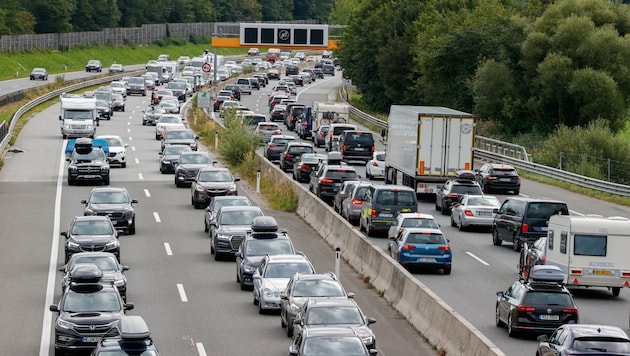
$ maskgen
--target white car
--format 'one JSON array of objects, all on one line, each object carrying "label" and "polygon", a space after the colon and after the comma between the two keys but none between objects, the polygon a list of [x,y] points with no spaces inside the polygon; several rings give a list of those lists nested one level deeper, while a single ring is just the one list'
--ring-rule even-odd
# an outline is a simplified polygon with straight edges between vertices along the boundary
[{"label": "white car", "polygon": [[440,226],[433,216],[434,215],[419,213],[400,213],[396,219],[396,223],[389,228],[388,235],[389,238],[396,238],[401,231],[405,228],[415,228],[440,229]]},{"label": "white car", "polygon": [[129,146],[122,139],[120,136],[112,135],[101,135],[94,138],[97,139],[102,139],[106,141],[109,149],[109,154],[107,158],[111,166],[112,165],[116,164],[124,168],[126,167],[126,148]]},{"label": "white car", "polygon": [[305,61],[306,57],[305,53],[303,52],[297,52],[294,56],[294,58],[296,58],[300,60],[301,61]]},{"label": "white car", "polygon": [[219,68],[217,71],[217,78],[222,81],[225,81],[230,78],[230,73],[228,69],[224,68]]},{"label": "white car", "polygon": [[156,129],[155,136],[156,140],[160,140],[164,131],[171,129],[187,128],[179,115],[171,114],[164,114],[156,121]]},{"label": "white car", "polygon": [[384,178],[385,162],[385,151],[374,151],[372,158],[366,164],[366,177],[369,179],[380,178]]},{"label": "white car", "polygon": [[128,96],[127,95],[127,90],[126,85],[124,82],[120,81],[115,81],[110,83],[110,87],[112,88],[112,93],[120,94],[124,97]]},{"label": "white car", "polygon": [[263,259],[258,269],[253,273],[253,301],[255,305],[258,305],[260,314],[270,311],[279,311],[281,307],[280,293],[285,290],[289,281],[296,273],[307,274],[314,274],[315,270],[309,260],[303,254],[281,254],[279,255],[266,255]]},{"label": "white car", "polygon": [[195,67],[191,66],[187,66],[183,68],[182,72],[182,76],[194,76],[196,72],[196,71]]},{"label": "white car", "polygon": [[187,66],[190,62],[191,61],[190,57],[186,56],[180,56],[177,61],[178,61],[179,64],[183,66]]},{"label": "white car", "polygon": [[303,83],[304,84],[310,84],[312,81],[312,77],[310,73],[306,72],[299,72],[301,73],[297,73],[302,77]]}]

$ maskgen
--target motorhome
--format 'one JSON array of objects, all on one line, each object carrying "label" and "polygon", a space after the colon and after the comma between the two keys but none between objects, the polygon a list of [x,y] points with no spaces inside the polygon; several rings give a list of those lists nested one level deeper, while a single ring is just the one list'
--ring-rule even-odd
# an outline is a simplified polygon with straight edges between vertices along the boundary
[{"label": "motorhome", "polygon": [[613,295],[618,296],[622,287],[630,287],[630,260],[627,255],[630,245],[630,219],[623,217],[581,216],[554,215],[549,219],[546,249],[546,264],[558,266],[567,276],[566,283],[568,287],[605,287],[611,289]]},{"label": "motorhome", "polygon": [[93,138],[96,131],[98,117],[95,97],[85,97],[82,95],[62,94],[60,98],[61,104],[61,111],[58,119],[62,121],[60,129],[63,139],[75,137],[88,137]]}]

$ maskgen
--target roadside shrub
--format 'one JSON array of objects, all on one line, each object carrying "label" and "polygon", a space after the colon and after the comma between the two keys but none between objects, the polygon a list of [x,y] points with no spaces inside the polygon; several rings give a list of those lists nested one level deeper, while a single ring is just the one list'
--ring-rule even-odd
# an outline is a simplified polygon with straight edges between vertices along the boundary
[{"label": "roadside shrub", "polygon": [[225,129],[222,139],[220,136],[219,147],[219,152],[224,159],[231,165],[235,167],[240,165],[246,158],[248,154],[253,153],[257,148],[260,141],[259,137],[255,135],[249,127],[243,127],[240,119],[236,118],[235,111],[231,109],[227,114],[224,123]]}]

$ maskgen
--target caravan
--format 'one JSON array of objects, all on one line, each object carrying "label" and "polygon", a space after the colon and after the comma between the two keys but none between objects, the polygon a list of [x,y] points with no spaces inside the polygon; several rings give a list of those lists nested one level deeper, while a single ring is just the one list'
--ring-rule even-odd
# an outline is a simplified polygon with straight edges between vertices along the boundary
[{"label": "caravan", "polygon": [[622,287],[630,287],[630,260],[627,255],[630,244],[630,219],[622,217],[581,216],[554,215],[549,219],[546,252],[546,264],[560,267],[567,276],[566,283],[568,287],[574,286],[593,287],[606,287],[611,289],[614,296],[618,296]]}]

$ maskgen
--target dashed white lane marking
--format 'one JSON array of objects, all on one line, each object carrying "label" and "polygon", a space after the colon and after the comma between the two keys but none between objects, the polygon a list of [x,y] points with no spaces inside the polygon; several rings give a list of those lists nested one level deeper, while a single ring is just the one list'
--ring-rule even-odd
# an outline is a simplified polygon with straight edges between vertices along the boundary
[{"label": "dashed white lane marking", "polygon": [[207,356],[206,352],[202,343],[196,343],[197,350],[200,356]]},{"label": "dashed white lane marking", "polygon": [[486,262],[477,256],[472,253],[468,251],[465,252],[465,253],[482,264],[486,266],[489,266],[489,263]]},{"label": "dashed white lane marking", "polygon": [[143,179],[143,174],[142,173],[138,173],[138,176],[139,180],[143,180],[144,178]]},{"label": "dashed white lane marking", "polygon": [[167,255],[169,256],[173,255],[172,250],[169,243],[164,243],[164,247]]},{"label": "dashed white lane marking", "polygon": [[136,158],[134,159],[136,164],[138,165],[139,164],[139,160],[140,159]]},{"label": "dashed white lane marking", "polygon": [[136,150],[135,146],[131,146],[132,151],[135,151]]},{"label": "dashed white lane marking", "polygon": [[154,220],[158,223],[162,222],[161,221],[159,214],[157,212],[153,212]]},{"label": "dashed white lane marking", "polygon": [[148,189],[144,189],[144,193],[147,198],[151,197],[150,193]]},{"label": "dashed white lane marking", "polygon": [[184,302],[188,302],[188,300],[186,294],[186,293],[182,284],[177,284],[178,293],[179,293],[181,301]]}]

